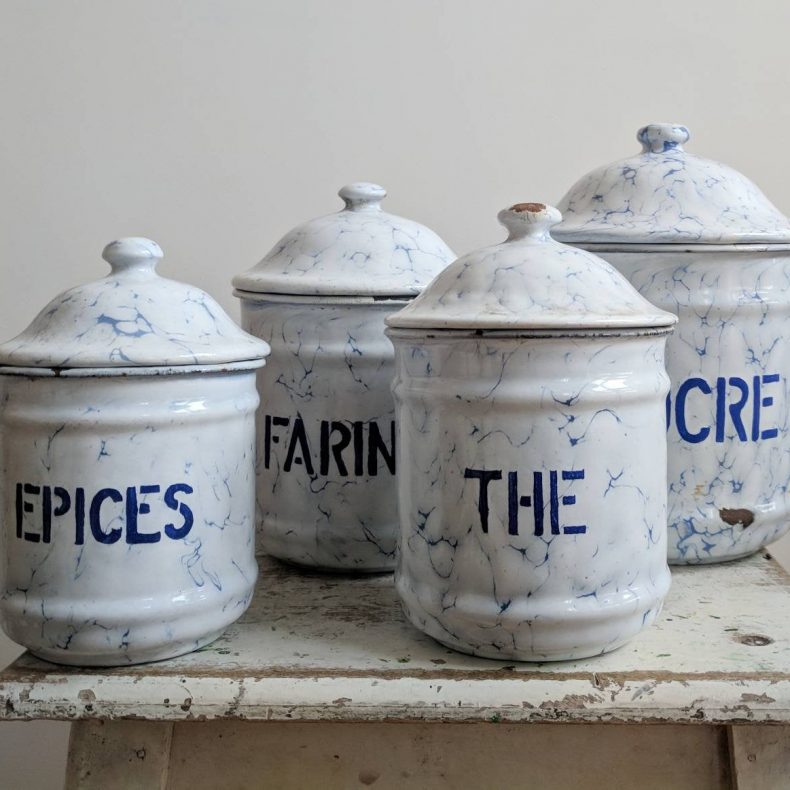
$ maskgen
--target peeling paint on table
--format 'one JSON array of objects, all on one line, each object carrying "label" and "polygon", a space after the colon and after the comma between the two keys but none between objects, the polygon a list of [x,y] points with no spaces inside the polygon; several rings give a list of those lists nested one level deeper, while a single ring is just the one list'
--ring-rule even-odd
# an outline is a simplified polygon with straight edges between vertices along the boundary
[{"label": "peeling paint on table", "polygon": [[390,576],[354,577],[300,572],[262,557],[259,590],[247,614],[212,645],[178,659],[134,667],[91,669],[59,667],[25,655],[0,674],[0,715],[6,719],[138,718],[152,720],[203,720],[227,718],[254,720],[436,721],[651,722],[698,723],[790,722],[790,621],[786,616],[790,578],[766,553],[709,568],[674,568],[672,588],[660,620],[627,646],[596,658],[564,663],[521,664],[470,657],[448,650],[408,625],[400,611]]}]

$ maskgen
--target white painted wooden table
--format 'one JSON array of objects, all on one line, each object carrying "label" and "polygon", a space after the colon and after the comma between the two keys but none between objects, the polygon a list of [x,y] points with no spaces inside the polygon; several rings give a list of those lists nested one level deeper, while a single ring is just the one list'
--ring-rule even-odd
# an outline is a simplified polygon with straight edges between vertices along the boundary
[{"label": "white painted wooden table", "polygon": [[390,578],[309,575],[264,559],[259,592],[246,616],[213,645],[180,659],[137,667],[89,670],[58,667],[24,655],[0,674],[0,710],[4,719],[74,719],[68,782],[69,787],[247,787],[276,788],[579,787],[685,787],[790,788],[790,577],[765,553],[733,564],[673,571],[673,587],[659,623],[630,644],[606,656],[572,663],[528,665],[477,659],[453,653],[412,629],[402,618]]}]

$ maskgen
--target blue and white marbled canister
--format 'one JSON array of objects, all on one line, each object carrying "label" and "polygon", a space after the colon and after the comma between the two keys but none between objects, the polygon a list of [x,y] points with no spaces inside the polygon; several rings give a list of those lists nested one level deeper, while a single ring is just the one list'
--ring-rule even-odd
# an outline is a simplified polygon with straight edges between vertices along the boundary
[{"label": "blue and white marbled canister", "polygon": [[658,306],[679,315],[679,325],[667,345],[667,369],[673,386],[667,399],[665,423],[668,431],[668,518],[670,563],[683,564],[715,562],[746,556],[780,538],[790,527],[790,396],[787,372],[790,368],[790,345],[786,339],[786,327],[790,326],[790,248],[783,250],[777,246],[760,249],[715,249],[634,251],[606,250],[596,251],[622,271],[642,294]]},{"label": "blue and white marbled canister", "polygon": [[662,418],[669,382],[664,367],[664,345],[674,319],[649,305],[611,266],[591,255],[550,240],[547,229],[559,220],[559,212],[541,204],[519,204],[499,215],[511,234],[506,242],[467,255],[450,265],[412,304],[388,320],[388,334],[396,349],[395,395],[398,423],[400,538],[396,585],[406,613],[415,626],[450,647],[484,657],[536,661],[582,658],[611,650],[628,641],[657,617],[670,582],[666,553],[666,437]]},{"label": "blue and white marbled canister", "polygon": [[561,201],[564,221],[553,230],[554,236],[602,256],[620,270],[646,299],[680,317],[677,330],[667,343],[667,367],[672,384],[666,407],[669,452],[668,550],[671,564],[695,564],[724,561],[746,556],[780,538],[790,527],[789,347],[786,338],[790,312],[790,222],[748,178],[729,167],[684,151],[690,132],[682,125],[652,124],[638,130],[641,153],[594,170],[576,183]]},{"label": "blue and white marbled canister", "polygon": [[41,658],[69,665],[122,665],[174,657],[212,641],[248,608],[257,574],[254,550],[254,497],[255,411],[259,401],[254,377],[269,349],[265,343],[242,332],[209,295],[191,286],[159,277],[155,270],[163,251],[151,240],[130,237],[107,246],[104,256],[113,269],[106,277],[58,295],[17,338],[0,345],[0,481],[1,555],[0,620],[7,634]]},{"label": "blue and white marbled canister", "polygon": [[213,640],[248,608],[257,575],[254,547],[254,414],[258,401],[254,365],[241,365],[234,371],[179,369],[158,372],[129,369],[125,375],[85,375],[35,376],[21,369],[0,370],[0,476],[3,480],[0,514],[3,521],[3,586],[0,609],[3,627],[9,637],[45,660],[74,665],[123,665],[167,658],[191,651]]},{"label": "blue and white marbled canister", "polygon": [[393,348],[384,333],[384,317],[406,305],[454,256],[437,235],[419,223],[384,212],[380,205],[387,192],[375,184],[355,183],[339,190],[346,207],[341,211],[303,223],[285,235],[256,267],[234,278],[244,329],[269,343],[273,352],[258,382],[262,405],[258,418],[257,503],[260,549],[278,558],[304,566],[333,571],[373,572],[390,570],[394,567],[397,526],[395,413],[390,387],[393,374]]},{"label": "blue and white marbled canister", "polygon": [[372,572],[390,570],[394,567],[397,530],[395,409],[390,390],[393,368],[393,350],[384,333],[384,317],[406,303],[395,300],[290,297],[279,301],[275,295],[256,297],[247,293],[242,304],[244,329],[271,344],[272,354],[257,380],[262,399],[257,428],[257,518],[260,550],[300,565],[324,569]]}]

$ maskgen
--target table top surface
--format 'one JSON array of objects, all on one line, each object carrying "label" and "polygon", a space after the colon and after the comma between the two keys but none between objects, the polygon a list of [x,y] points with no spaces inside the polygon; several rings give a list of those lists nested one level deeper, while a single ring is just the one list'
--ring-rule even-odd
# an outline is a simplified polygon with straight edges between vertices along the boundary
[{"label": "table top surface", "polygon": [[164,662],[119,668],[85,669],[55,666],[25,654],[0,674],[0,717],[7,719],[47,718],[58,719],[134,717],[155,720],[234,718],[257,720],[394,720],[639,722],[790,722],[790,577],[765,553],[722,565],[673,569],[673,585],[658,623],[613,653],[580,661],[531,664],[474,658],[451,651],[409,626],[401,613],[390,575],[362,576],[331,575],[303,572],[262,557],[259,589],[248,612],[216,642],[192,654]]}]

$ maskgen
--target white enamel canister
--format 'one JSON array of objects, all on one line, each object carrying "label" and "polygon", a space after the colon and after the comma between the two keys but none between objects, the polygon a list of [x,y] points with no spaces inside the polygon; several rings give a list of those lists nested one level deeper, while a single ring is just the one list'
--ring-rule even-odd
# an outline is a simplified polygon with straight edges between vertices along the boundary
[{"label": "white enamel canister", "polygon": [[157,276],[155,268],[163,253],[153,241],[131,237],[110,244],[103,253],[112,270],[105,278],[67,291],[52,301],[20,336],[0,346],[0,508],[2,519],[2,590],[0,615],[5,633],[43,659],[74,665],[120,665],[174,657],[212,641],[248,608],[257,574],[254,552],[254,415],[258,402],[254,376],[269,350],[266,343],[241,331],[210,296],[196,288]]},{"label": "white enamel canister", "polygon": [[406,305],[454,256],[442,240],[425,226],[381,211],[384,188],[370,183],[354,183],[339,190],[346,207],[339,212],[304,223],[285,235],[256,267],[234,279],[237,294],[241,299],[243,328],[271,344],[272,355],[258,383],[262,404],[258,422],[257,494],[260,549],[276,557],[300,565],[329,570],[370,572],[390,570],[394,564],[397,527],[394,405],[390,390],[393,373],[393,350],[384,333],[384,317]]},{"label": "white enamel canister", "polygon": [[509,232],[507,241],[463,256],[444,270],[409,307],[388,318],[388,334],[396,349],[395,395],[399,430],[400,544],[395,586],[413,625],[450,647],[484,657],[536,661],[582,658],[617,648],[655,620],[671,581],[666,558],[666,438],[662,420],[668,383],[663,361],[665,340],[676,319],[646,302],[614,268],[593,255],[552,241],[548,229],[561,219],[557,209],[527,202],[500,212],[499,219]]},{"label": "white enamel canister", "polygon": [[790,346],[784,337],[790,322],[790,224],[753,183],[732,168],[684,151],[690,132],[680,125],[654,124],[638,130],[641,153],[593,171],[574,185],[559,204],[565,220],[553,231],[556,238],[599,254],[625,274],[639,292],[654,304],[679,316],[678,328],[667,344],[667,368],[673,385],[666,406],[669,452],[669,562],[694,565],[743,557],[778,539],[790,526],[790,420],[787,373],[790,368]]}]

